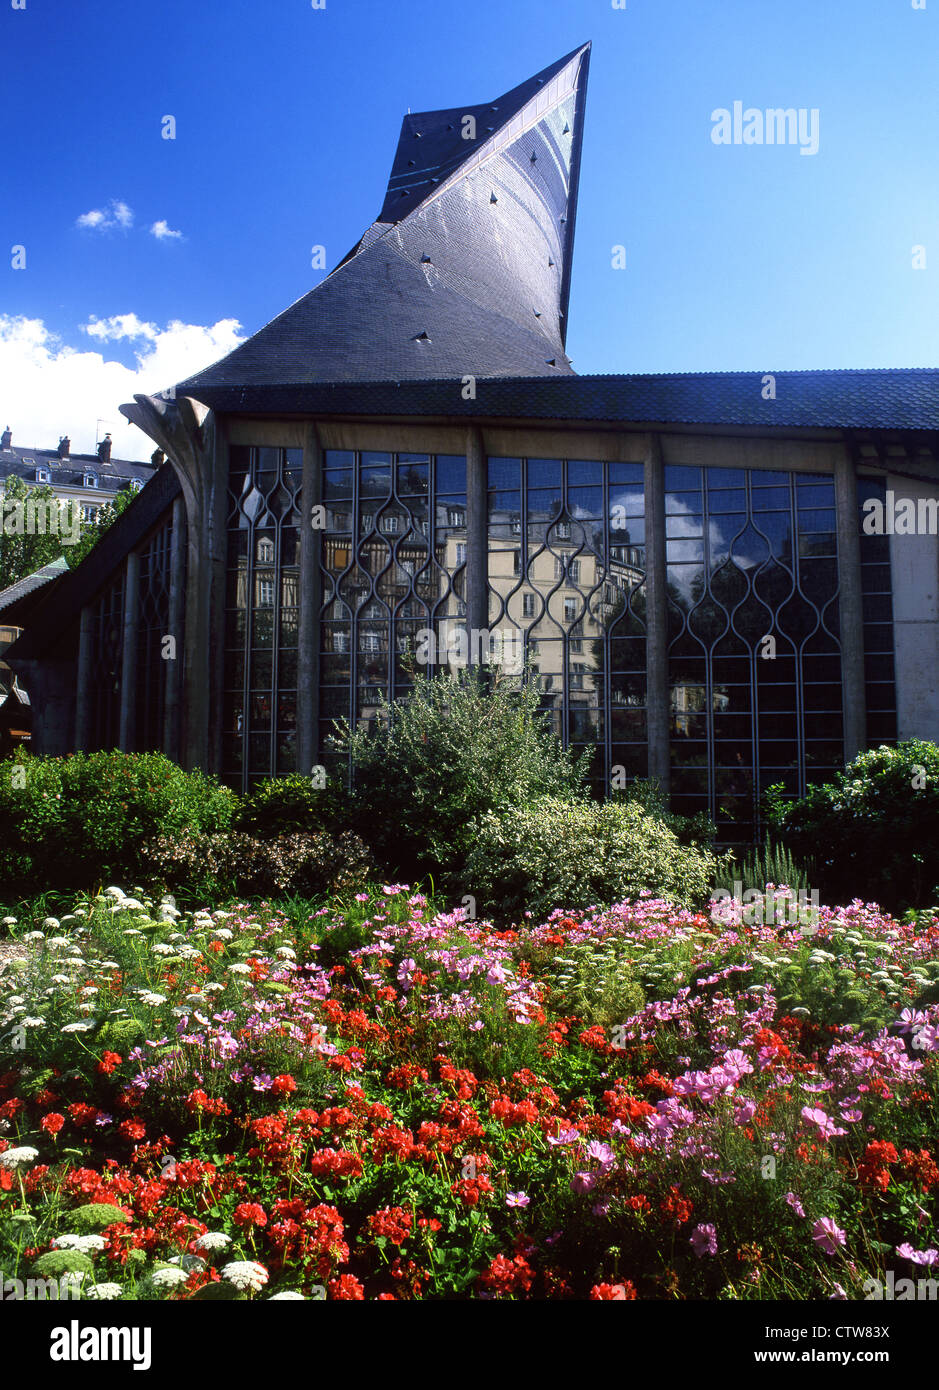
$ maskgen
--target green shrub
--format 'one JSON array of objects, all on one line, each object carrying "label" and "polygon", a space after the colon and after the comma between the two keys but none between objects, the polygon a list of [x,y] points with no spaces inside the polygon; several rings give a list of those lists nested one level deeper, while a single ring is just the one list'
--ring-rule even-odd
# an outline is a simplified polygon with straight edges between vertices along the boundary
[{"label": "green shrub", "polygon": [[374,868],[366,845],[349,831],[335,835],[322,831],[303,835],[287,835],[268,841],[235,832],[216,835],[184,833],[176,837],[160,837],[144,846],[145,876],[164,889],[184,889],[210,897],[268,897],[291,893],[312,897],[361,890]]},{"label": "green shrub", "polygon": [[706,811],[698,812],[692,817],[687,817],[669,810],[668,801],[657,779],[636,779],[624,789],[612,792],[610,800],[618,804],[637,804],[647,814],[653,816],[674,832],[680,843],[713,848],[719,828]]},{"label": "green shrub", "polygon": [[0,764],[0,872],[8,890],[54,889],[65,891],[88,888],[105,880],[134,877],[139,866],[141,842],[157,835],[175,836],[188,828],[213,832],[227,828],[235,805],[234,793],[200,772],[187,773],[163,755],[101,752],[56,758],[35,758],[23,753]]},{"label": "green shrub", "polygon": [[785,845],[796,855],[815,858],[822,900],[844,905],[857,897],[876,902],[892,912],[929,905],[939,884],[939,748],[933,743],[911,738],[893,748],[884,746],[862,753],[829,783],[812,787],[804,799],[787,803],[779,787],[771,788],[766,799],[768,820]]},{"label": "green shrub", "polygon": [[735,883],[740,883],[744,892],[755,889],[764,894],[767,885],[788,886],[795,891],[804,890],[810,891],[814,886],[814,867],[810,864],[806,865],[795,859],[785,847],[775,843],[767,836],[763,846],[752,850],[742,858],[734,857],[722,874],[719,886],[733,893]]},{"label": "green shrub", "polygon": [[483,910],[516,920],[529,908],[536,920],[543,920],[554,908],[573,909],[601,906],[638,895],[644,889],[678,904],[694,908],[705,904],[719,862],[712,853],[681,845],[673,832],[635,804],[570,802],[546,796],[531,805],[486,813],[474,823],[464,882],[466,891],[476,897]]},{"label": "green shrub", "polygon": [[365,838],[388,873],[413,883],[430,872],[438,884],[452,887],[462,881],[465,860],[472,843],[471,825],[475,818],[504,807],[519,807],[545,794],[574,798],[581,796],[586,768],[561,747],[539,708],[540,695],[534,682],[470,669],[454,675],[416,675],[412,692],[392,705],[383,701],[378,718],[367,730],[342,723],[332,745],[353,767],[349,825]]},{"label": "green shrub", "polygon": [[342,787],[336,781],[328,781],[324,788],[316,788],[311,777],[295,775],[265,780],[241,802],[232,820],[232,829],[263,839],[274,839],[280,836],[330,828],[340,823],[345,797]]}]

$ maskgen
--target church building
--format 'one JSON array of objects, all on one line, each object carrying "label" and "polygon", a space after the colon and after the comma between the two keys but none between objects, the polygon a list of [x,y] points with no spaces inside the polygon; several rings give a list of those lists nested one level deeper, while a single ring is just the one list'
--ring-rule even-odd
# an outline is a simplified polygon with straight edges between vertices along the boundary
[{"label": "church building", "polygon": [[636,777],[658,777],[677,812],[711,811],[727,844],[753,839],[760,793],[776,782],[797,796],[867,747],[915,736],[939,740],[939,369],[579,376],[566,353],[590,44],[491,101],[406,116],[377,220],[325,279],[225,358],[159,396],[141,396],[121,408],[168,460],[78,569],[53,583],[6,658],[33,697],[33,751],[158,750],[244,790],[259,779],[335,764],[328,741],[334,719],[365,720],[408,689],[415,671],[486,659],[539,681],[544,708],[565,745],[591,750],[593,784],[600,795]]}]

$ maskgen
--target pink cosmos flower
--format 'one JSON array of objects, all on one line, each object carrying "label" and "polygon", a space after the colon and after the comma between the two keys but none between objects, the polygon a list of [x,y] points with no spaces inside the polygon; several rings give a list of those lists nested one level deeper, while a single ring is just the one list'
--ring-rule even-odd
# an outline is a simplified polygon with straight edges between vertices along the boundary
[{"label": "pink cosmos flower", "polygon": [[525,1193],[521,1191],[515,1193],[509,1192],[506,1197],[506,1205],[511,1208],[523,1208],[528,1206],[530,1202],[530,1197]]},{"label": "pink cosmos flower", "polygon": [[815,1221],[812,1230],[813,1241],[826,1253],[832,1255],[836,1254],[840,1246],[844,1246],[846,1239],[846,1233],[840,1229],[832,1218],[824,1217]]},{"label": "pink cosmos flower", "polygon": [[939,1251],[932,1248],[922,1251],[917,1251],[907,1242],[895,1248],[897,1254],[917,1265],[933,1266],[939,1262]]},{"label": "pink cosmos flower", "polygon": [[806,1106],[801,1109],[801,1116],[806,1122],[816,1125],[823,1139],[846,1134],[846,1130],[835,1125],[833,1120],[823,1110]]},{"label": "pink cosmos flower", "polygon": [[604,1170],[615,1162],[615,1151],[608,1145],[598,1140],[591,1140],[588,1144],[586,1150],[587,1157],[597,1161]]},{"label": "pink cosmos flower", "polygon": [[795,1194],[790,1192],[785,1195],[785,1200],[798,1217],[805,1217],[806,1214],[800,1200]]}]

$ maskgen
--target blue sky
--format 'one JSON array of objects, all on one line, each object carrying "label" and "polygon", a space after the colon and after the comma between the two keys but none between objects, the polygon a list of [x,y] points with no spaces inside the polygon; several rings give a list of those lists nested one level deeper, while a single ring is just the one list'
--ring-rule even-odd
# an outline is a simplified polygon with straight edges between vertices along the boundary
[{"label": "blue sky", "polygon": [[[380,209],[403,113],[492,99],[589,38],[593,41],[567,349],[581,373],[939,365],[939,0],[850,1],[628,0],[622,11],[603,0],[328,0],[322,11],[303,0],[29,0],[24,11],[0,0],[5,118],[1,132],[0,410],[18,442],[51,446],[68,429],[77,448],[92,448],[103,418],[125,456],[146,457],[151,446],[116,414],[131,389],[157,389],[214,360],[311,288],[325,272],[311,270],[311,246],[322,243],[332,269]],[[819,152],[802,156],[797,146],[714,145],[711,114],[739,100],[747,107],[818,109]],[[161,139],[163,116],[176,119],[176,140]],[[11,268],[13,246],[26,247],[26,269]],[[626,247],[626,269],[610,266],[615,244]],[[924,247],[925,269],[913,269],[914,247]]]}]

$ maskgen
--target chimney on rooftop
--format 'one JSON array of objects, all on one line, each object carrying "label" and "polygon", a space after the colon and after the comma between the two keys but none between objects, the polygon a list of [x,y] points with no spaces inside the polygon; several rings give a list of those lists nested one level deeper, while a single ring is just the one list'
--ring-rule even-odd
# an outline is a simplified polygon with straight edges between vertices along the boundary
[{"label": "chimney on rooftop", "polygon": [[62,459],[68,458],[70,451],[70,440],[67,435],[60,438],[57,450],[58,456]]},{"label": "chimney on rooftop", "polygon": [[9,426],[7,426],[0,436],[0,448],[7,449],[12,448],[12,434]]},{"label": "chimney on rooftop", "polygon": [[104,439],[97,444],[97,454],[99,461],[106,464],[110,462],[112,445],[111,436],[108,432]]}]

